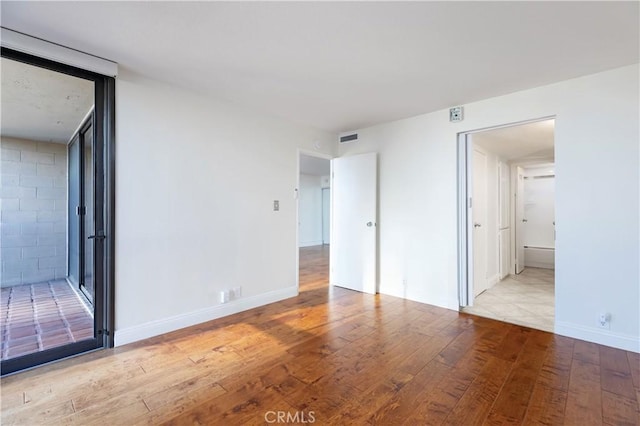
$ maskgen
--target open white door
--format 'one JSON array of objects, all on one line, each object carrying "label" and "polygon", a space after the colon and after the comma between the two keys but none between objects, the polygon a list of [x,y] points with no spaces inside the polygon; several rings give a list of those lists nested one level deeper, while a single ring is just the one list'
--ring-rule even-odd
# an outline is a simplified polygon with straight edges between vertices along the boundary
[{"label": "open white door", "polygon": [[330,284],[372,294],[376,294],[377,244],[377,157],[376,152],[358,155],[333,159],[331,163],[332,169],[332,191],[331,240],[330,263],[331,267]]},{"label": "open white door", "polygon": [[515,211],[516,215],[515,220],[515,242],[516,248],[515,271],[517,275],[523,271],[525,262],[524,238],[524,226],[526,222],[526,218],[524,216],[524,172],[522,167],[516,167],[516,183],[515,204],[516,206]]}]

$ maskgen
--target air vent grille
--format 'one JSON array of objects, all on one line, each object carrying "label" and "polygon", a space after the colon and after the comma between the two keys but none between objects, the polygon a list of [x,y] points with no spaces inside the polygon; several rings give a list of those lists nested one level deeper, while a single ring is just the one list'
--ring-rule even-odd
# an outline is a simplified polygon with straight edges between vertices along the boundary
[{"label": "air vent grille", "polygon": [[347,135],[340,137],[340,143],[344,143],[356,140],[358,139],[358,134],[350,134],[352,135]]}]

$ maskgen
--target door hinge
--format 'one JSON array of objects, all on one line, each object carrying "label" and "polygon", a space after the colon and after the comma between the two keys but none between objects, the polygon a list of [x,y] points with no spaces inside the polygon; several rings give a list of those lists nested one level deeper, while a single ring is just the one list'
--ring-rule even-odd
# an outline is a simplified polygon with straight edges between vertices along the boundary
[{"label": "door hinge", "polygon": [[86,207],[84,206],[77,206],[76,211],[78,216],[81,216],[86,215]]},{"label": "door hinge", "polygon": [[97,333],[99,335],[104,335],[109,336],[110,334],[111,333],[107,330],[105,329],[103,330],[98,330]]}]

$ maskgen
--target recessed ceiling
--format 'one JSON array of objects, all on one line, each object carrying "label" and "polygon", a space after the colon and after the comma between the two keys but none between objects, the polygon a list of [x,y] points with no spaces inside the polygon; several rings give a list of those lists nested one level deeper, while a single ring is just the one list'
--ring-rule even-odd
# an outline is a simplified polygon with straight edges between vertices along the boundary
[{"label": "recessed ceiling", "polygon": [[639,2],[260,2],[1,2],[1,26],[116,61],[125,69],[253,109],[334,132],[345,131],[433,111],[639,62]]},{"label": "recessed ceiling", "polygon": [[321,158],[304,155],[300,155],[300,173],[303,174],[318,176],[325,176],[330,174],[330,160]]},{"label": "recessed ceiling", "polygon": [[93,82],[11,60],[2,57],[0,64],[1,94],[0,98],[1,116],[0,136],[59,143],[67,143],[83,119],[93,106],[94,86]]},{"label": "recessed ceiling", "polygon": [[472,139],[473,143],[478,146],[501,157],[505,160],[512,162],[526,162],[535,161],[554,162],[554,129],[555,119],[542,121],[490,130],[473,134]]}]

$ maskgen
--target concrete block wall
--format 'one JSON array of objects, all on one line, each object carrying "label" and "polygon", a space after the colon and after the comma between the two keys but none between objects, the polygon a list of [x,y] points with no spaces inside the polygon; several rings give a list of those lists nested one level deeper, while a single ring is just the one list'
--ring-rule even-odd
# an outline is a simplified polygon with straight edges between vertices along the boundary
[{"label": "concrete block wall", "polygon": [[0,251],[1,263],[0,286],[4,287],[39,282],[66,276],[67,193],[67,145],[1,137],[0,142]]}]

